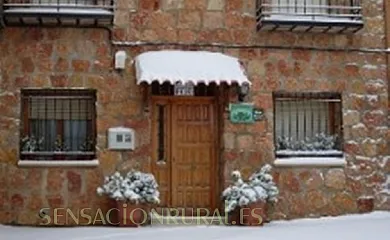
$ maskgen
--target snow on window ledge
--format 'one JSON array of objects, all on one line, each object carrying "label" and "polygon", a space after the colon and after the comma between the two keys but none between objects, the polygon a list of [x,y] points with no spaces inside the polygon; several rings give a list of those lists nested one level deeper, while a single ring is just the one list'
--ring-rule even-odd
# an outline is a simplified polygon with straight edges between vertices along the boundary
[{"label": "snow on window ledge", "polygon": [[343,154],[343,152],[338,150],[327,150],[313,151],[293,150],[277,150],[276,153],[277,156],[298,156],[296,157],[302,156],[309,157],[314,155],[314,157],[326,157],[333,156],[331,157],[337,156],[335,157],[342,156]]},{"label": "snow on window ledge", "polygon": [[337,17],[321,16],[314,16],[316,15],[308,16],[302,16],[278,15],[274,14],[272,15],[263,17],[264,20],[277,21],[289,21],[304,22],[311,21],[309,22],[328,23],[346,23],[344,24],[351,23],[363,23],[363,20],[359,17],[361,16],[356,16],[356,19],[343,17],[341,16]]},{"label": "snow on window ledge", "polygon": [[95,167],[99,165],[99,161],[96,159],[92,160],[78,160],[66,161],[60,160],[62,161],[54,160],[43,161],[41,160],[19,160],[18,162],[18,166],[21,167]]},{"label": "snow on window ledge", "polygon": [[320,167],[343,167],[346,165],[346,161],[344,157],[336,157],[338,158],[332,157],[292,157],[288,158],[278,158],[274,161],[274,165],[277,166],[282,167],[286,166],[287,167],[303,167],[307,166]]}]

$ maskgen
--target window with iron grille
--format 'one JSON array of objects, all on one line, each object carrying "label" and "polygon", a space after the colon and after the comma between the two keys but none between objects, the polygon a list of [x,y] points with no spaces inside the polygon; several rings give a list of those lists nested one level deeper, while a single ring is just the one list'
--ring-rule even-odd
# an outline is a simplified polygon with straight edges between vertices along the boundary
[{"label": "window with iron grille", "polygon": [[309,31],[328,33],[355,33],[363,28],[364,25],[362,9],[362,0],[256,0],[257,7],[256,12],[258,30],[273,31],[277,30],[288,31],[296,31],[311,32]]},{"label": "window with iron grille", "polygon": [[322,20],[320,19],[325,17],[336,18],[344,18],[346,19],[356,17],[361,13],[361,0],[258,0],[257,3],[267,14],[272,14],[287,17],[295,17],[303,19],[306,17],[310,17],[314,20],[315,19]]},{"label": "window with iron grille", "polygon": [[21,123],[20,156],[21,160],[95,160],[96,126],[96,111],[95,106],[96,98],[96,94],[95,90],[62,90],[46,89],[42,90],[30,89],[21,91],[22,100],[21,103]]},{"label": "window with iron grille", "polygon": [[338,157],[342,156],[342,120],[341,95],[337,93],[285,93],[279,92],[274,94],[274,112],[275,134],[276,157],[313,157],[317,156]]}]

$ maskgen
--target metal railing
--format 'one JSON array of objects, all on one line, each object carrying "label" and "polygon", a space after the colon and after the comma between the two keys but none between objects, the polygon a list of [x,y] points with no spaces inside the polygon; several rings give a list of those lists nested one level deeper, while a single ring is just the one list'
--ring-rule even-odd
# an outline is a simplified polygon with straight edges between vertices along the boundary
[{"label": "metal railing", "polygon": [[342,132],[342,119],[341,96],[337,93],[284,93],[278,92],[273,94],[275,107],[274,110],[275,136],[277,155],[297,155],[301,156],[332,155],[337,155],[341,154],[343,133]]},{"label": "metal railing", "polygon": [[22,159],[56,159],[63,158],[60,160],[85,159],[93,159],[95,153],[96,123],[96,117],[95,106],[96,98],[95,91],[91,90],[22,90],[22,106],[23,112],[22,116],[20,149]]},{"label": "metal railing", "polygon": [[347,21],[362,21],[363,17],[362,12],[362,5],[361,7],[362,0],[257,0],[257,21],[260,22],[264,19],[291,20],[305,20],[314,21],[319,20],[330,21],[334,20]]},{"label": "metal railing", "polygon": [[31,8],[54,9],[58,10],[69,9],[67,10],[75,9],[85,10],[90,9],[102,9],[112,11],[114,10],[114,0],[2,0],[4,1],[3,5],[1,9],[21,9]]}]

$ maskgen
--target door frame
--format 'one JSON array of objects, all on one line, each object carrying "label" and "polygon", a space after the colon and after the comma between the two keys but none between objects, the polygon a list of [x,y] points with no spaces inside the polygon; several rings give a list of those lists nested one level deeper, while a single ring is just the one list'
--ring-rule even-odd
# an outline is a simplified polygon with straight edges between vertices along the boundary
[{"label": "door frame", "polygon": [[[196,96],[153,96],[149,97],[151,109],[151,123],[154,124],[154,120],[157,114],[154,110],[155,105],[160,102],[162,103],[171,104],[175,102],[184,102],[188,101],[197,102],[204,100],[212,101],[212,106],[214,118],[214,160],[211,164],[212,169],[211,172],[214,177],[210,187],[212,196],[210,205],[212,206],[210,214],[212,214],[216,209],[220,210],[221,208],[219,198],[220,200],[221,168],[220,169],[221,162],[220,158],[221,154],[220,150],[221,138],[221,122],[222,118],[221,114],[221,106],[219,103],[217,96],[206,97]],[[159,165],[157,162],[158,158],[157,154],[158,140],[155,136],[157,135],[157,129],[155,126],[151,125],[151,140],[152,145],[151,162],[151,170],[153,174],[155,174]],[[168,148],[167,158],[172,158],[172,151],[170,150],[171,146],[170,143],[166,143],[170,145],[166,146],[167,150]],[[168,192],[171,193],[173,189],[172,188],[172,181],[170,181],[168,187]],[[168,131],[172,131],[171,126],[172,122],[169,121],[167,129]],[[173,195],[169,194],[168,199],[169,203],[173,202],[172,201],[172,196]],[[172,168],[171,161],[167,167]],[[168,120],[172,121],[171,119]]]}]

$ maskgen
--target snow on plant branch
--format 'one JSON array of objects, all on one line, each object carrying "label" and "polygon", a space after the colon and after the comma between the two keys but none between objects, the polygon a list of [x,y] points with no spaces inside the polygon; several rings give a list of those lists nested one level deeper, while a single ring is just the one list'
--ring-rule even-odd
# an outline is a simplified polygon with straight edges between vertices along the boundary
[{"label": "snow on plant branch", "polygon": [[105,177],[103,185],[97,188],[98,195],[107,195],[108,197],[117,201],[127,201],[133,203],[151,203],[156,204],[160,203],[158,185],[153,174],[132,170],[123,176],[119,172],[115,172],[113,175]]},{"label": "snow on plant branch", "polygon": [[271,173],[272,168],[269,164],[265,164],[259,171],[257,171],[250,176],[248,183],[244,182],[239,171],[233,171],[231,175],[232,180],[232,184],[225,189],[222,194],[222,197],[225,202],[225,211],[230,212],[239,207],[247,206],[248,204],[253,203],[259,201],[266,201],[273,202],[277,201],[277,197],[279,193],[279,191],[276,185],[273,180]]},{"label": "snow on plant branch", "polygon": [[283,136],[277,136],[276,146],[277,150],[291,150],[300,151],[298,150],[307,151],[332,150],[337,149],[340,140],[338,135],[328,135],[324,133],[319,133],[312,137],[311,138],[307,137],[303,140],[297,140],[291,137]]}]

